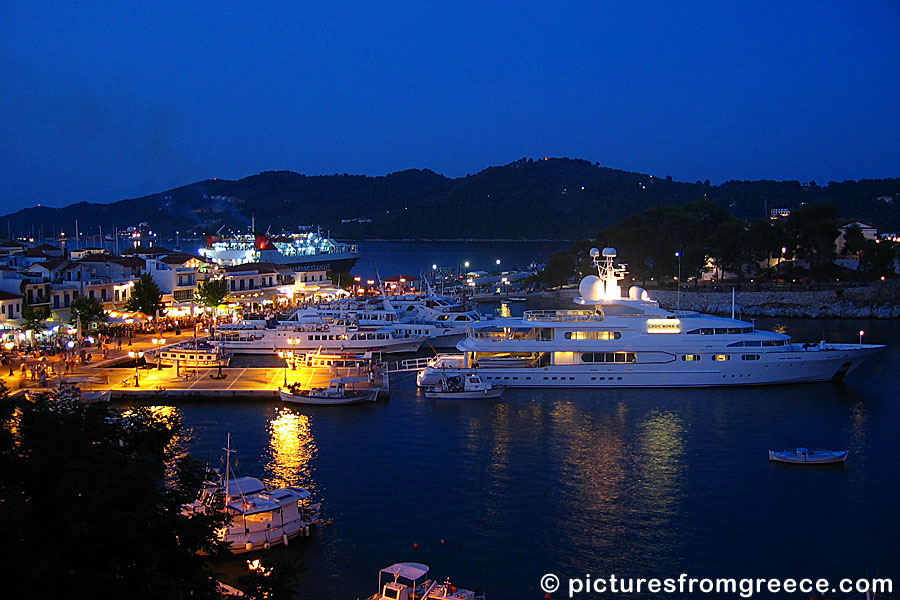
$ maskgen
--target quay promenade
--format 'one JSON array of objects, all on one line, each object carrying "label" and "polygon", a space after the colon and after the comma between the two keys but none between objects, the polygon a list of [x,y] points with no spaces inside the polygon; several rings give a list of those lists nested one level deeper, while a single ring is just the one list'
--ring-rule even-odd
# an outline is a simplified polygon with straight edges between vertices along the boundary
[{"label": "quay promenade", "polygon": [[[328,372],[313,373],[309,370],[293,370],[284,366],[270,367],[230,367],[221,369],[223,379],[211,378],[218,375],[219,368],[180,368],[177,373],[175,367],[163,366],[160,370],[153,365],[139,364],[137,371],[138,385],[134,385],[135,370],[129,352],[150,352],[156,349],[152,341],[152,334],[133,337],[131,345],[123,344],[121,350],[110,344],[107,358],[93,361],[88,365],[77,363],[75,370],[63,375],[62,380],[77,381],[84,391],[110,390],[113,399],[148,398],[156,396],[189,397],[236,397],[277,398],[279,388],[286,384],[298,383],[304,388],[326,386],[329,378]],[[13,364],[12,375],[7,367],[0,374],[0,378],[12,392],[43,387],[40,381],[31,379],[28,365],[39,363],[50,366],[56,374],[46,380],[46,387],[57,387],[60,381],[60,357],[47,356],[45,360],[41,358],[25,359],[26,370],[21,369],[21,359]],[[191,340],[191,332],[183,333],[179,336],[166,334],[166,346]],[[376,383],[377,387],[388,388],[386,373]],[[93,348],[95,354],[100,356],[100,350]]]}]

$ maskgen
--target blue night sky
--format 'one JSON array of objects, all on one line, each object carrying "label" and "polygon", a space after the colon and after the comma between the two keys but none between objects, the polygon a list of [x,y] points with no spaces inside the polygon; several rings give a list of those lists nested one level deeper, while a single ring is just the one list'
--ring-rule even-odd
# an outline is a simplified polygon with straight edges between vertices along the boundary
[{"label": "blue night sky", "polygon": [[10,2],[4,4],[0,41],[0,180],[4,212],[40,203],[57,207],[79,201],[104,202],[139,196],[212,177],[235,179],[265,170],[287,169],[307,174],[350,173],[380,175],[409,168],[427,168],[454,178],[525,157],[566,156],[683,181],[742,179],[840,180],[900,176],[900,6],[895,2],[586,2],[452,2],[430,3],[331,2],[233,3],[209,2]]}]

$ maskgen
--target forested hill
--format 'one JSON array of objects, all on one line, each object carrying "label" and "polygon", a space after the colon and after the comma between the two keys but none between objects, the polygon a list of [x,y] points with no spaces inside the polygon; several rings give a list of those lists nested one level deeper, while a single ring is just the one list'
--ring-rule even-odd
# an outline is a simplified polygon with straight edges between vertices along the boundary
[{"label": "forested hill", "polygon": [[409,170],[378,177],[351,175],[307,176],[287,171],[265,172],[238,180],[207,180],[144,197],[105,204],[76,203],[62,208],[35,207],[0,217],[0,227],[22,235],[42,227],[46,236],[62,230],[71,235],[77,218],[81,231],[96,233],[98,225],[108,232],[144,221],[165,236],[179,229],[182,235],[226,228],[246,229],[255,214],[257,229],[275,232],[313,223],[334,236],[353,239],[389,238],[570,239],[584,238],[631,215],[658,204],[677,204],[706,197],[740,218],[753,222],[766,216],[765,208],[795,208],[803,204],[835,204],[840,216],[870,222],[883,231],[900,232],[900,179],[850,181],[819,186],[814,182],[731,181],[715,186],[706,182],[686,183],[660,177],[605,168],[583,160],[559,158],[538,160],[524,159],[453,180],[428,170]]}]

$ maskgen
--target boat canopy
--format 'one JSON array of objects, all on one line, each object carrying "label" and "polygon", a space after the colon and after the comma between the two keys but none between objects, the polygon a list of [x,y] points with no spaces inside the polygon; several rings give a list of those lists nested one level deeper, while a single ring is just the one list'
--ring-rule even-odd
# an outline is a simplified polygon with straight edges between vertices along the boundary
[{"label": "boat canopy", "polygon": [[228,482],[229,493],[232,497],[257,493],[265,489],[266,486],[258,479],[250,477],[239,477],[241,478],[231,479]]},{"label": "boat canopy", "polygon": [[403,577],[410,580],[415,581],[425,576],[429,570],[429,566],[419,563],[406,562],[408,563],[398,563],[382,569],[382,573],[392,574],[396,577]]}]

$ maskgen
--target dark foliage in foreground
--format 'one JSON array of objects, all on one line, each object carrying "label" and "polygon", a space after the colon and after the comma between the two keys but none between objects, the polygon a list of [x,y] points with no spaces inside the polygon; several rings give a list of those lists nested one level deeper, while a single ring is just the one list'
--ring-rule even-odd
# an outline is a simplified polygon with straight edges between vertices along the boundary
[{"label": "dark foliage in foreground", "polygon": [[5,596],[15,598],[218,598],[217,583],[197,552],[201,550],[213,553],[219,550],[214,531],[226,522],[224,516],[182,515],[180,506],[194,498],[202,483],[204,468],[186,456],[178,443],[181,427],[179,417],[138,407],[120,415],[102,405],[86,405],[47,398],[32,402],[11,400],[4,387],[0,391],[0,529],[3,533],[5,550],[2,565]]}]

